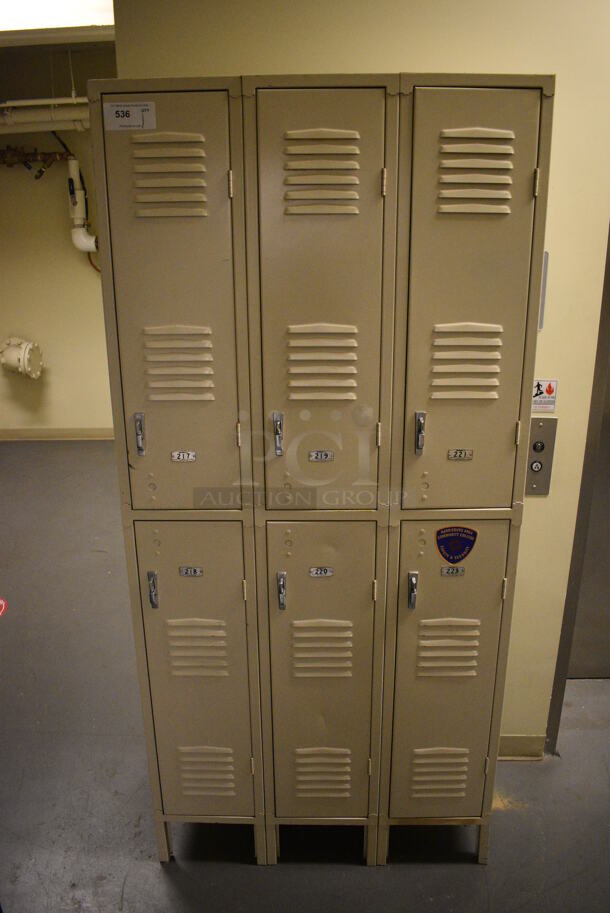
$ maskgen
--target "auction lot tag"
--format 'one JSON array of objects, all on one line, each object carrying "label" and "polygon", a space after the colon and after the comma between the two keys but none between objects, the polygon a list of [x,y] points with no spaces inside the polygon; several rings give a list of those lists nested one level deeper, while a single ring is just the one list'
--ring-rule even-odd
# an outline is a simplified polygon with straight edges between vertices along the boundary
[{"label": "auction lot tag", "polygon": [[104,110],[104,126],[107,131],[116,130],[156,129],[156,107],[154,102],[132,102],[110,103],[106,102],[103,106]]}]

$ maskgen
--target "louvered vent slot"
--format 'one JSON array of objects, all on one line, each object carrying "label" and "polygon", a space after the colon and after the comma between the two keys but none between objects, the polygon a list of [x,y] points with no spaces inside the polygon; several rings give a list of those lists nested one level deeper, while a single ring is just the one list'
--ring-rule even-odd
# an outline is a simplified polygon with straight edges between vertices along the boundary
[{"label": "louvered vent slot", "polygon": [[414,749],[412,755],[411,780],[411,798],[415,799],[452,798],[462,798],[466,796],[466,792],[469,762],[469,750],[465,748],[434,747]]},{"label": "louvered vent slot", "polygon": [[349,621],[329,619],[292,621],[293,673],[295,677],[324,678],[352,677],[353,623]]},{"label": "louvered vent slot", "polygon": [[136,218],[187,217],[207,217],[207,202],[205,172],[205,137],[200,133],[155,132],[132,135],[132,158],[135,190],[134,197]]},{"label": "louvered vent slot", "polygon": [[167,619],[167,630],[168,652],[171,675],[179,676],[225,677],[229,675],[228,664],[226,622],[221,620],[199,618]]},{"label": "louvered vent slot", "polygon": [[204,746],[182,746],[178,748],[179,758],[179,766],[182,794],[186,796],[236,796],[233,749],[226,747]]},{"label": "louvered vent slot", "polygon": [[164,325],[143,328],[145,373],[148,399],[154,401],[211,401],[215,399],[214,382],[212,329],[206,326]]},{"label": "louvered vent slot", "polygon": [[357,399],[358,347],[358,326],[327,323],[289,325],[287,343],[288,399],[296,400],[340,401]]},{"label": "louvered vent slot", "polygon": [[431,399],[458,400],[494,400],[499,398],[500,372],[503,326],[498,324],[464,322],[434,325],[432,344],[432,362],[429,394]]},{"label": "louvered vent slot", "polygon": [[479,651],[480,619],[444,618],[419,620],[418,633],[416,671],[418,677],[450,678],[463,677],[473,677],[477,675]]},{"label": "louvered vent slot", "polygon": [[437,212],[447,214],[461,213],[490,214],[508,214],[512,211],[510,206],[513,163],[511,158],[514,154],[513,142],[516,136],[512,130],[478,127],[443,129],[440,134],[440,169]]},{"label": "louvered vent slot", "polygon": [[288,142],[284,147],[284,171],[291,172],[284,177],[285,190],[284,197],[286,202],[284,213],[291,215],[324,215],[341,214],[354,215],[359,213],[358,201],[359,197],[359,177],[356,173],[360,168],[358,160],[360,135],[358,131],[326,128],[285,131],[284,138]]},{"label": "louvered vent slot", "polygon": [[295,790],[297,798],[348,798],[351,794],[351,753],[350,749],[323,747],[295,748]]}]

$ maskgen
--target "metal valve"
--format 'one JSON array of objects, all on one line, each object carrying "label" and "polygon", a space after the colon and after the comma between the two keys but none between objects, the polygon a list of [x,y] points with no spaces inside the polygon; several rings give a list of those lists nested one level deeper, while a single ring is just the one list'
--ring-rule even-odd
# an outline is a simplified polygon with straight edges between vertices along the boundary
[{"label": "metal valve", "polygon": [[277,589],[278,605],[280,610],[286,610],[286,595],[287,575],[287,571],[281,571],[276,574],[277,584]]},{"label": "metal valve", "polygon": [[283,413],[279,412],[273,412],[272,418],[273,424],[273,429],[275,445],[275,452],[276,456],[283,456]]},{"label": "metal valve", "polygon": [[418,579],[419,573],[416,571],[408,571],[408,609],[416,609],[416,604],[418,588]]},{"label": "metal valve", "polygon": [[426,411],[417,411],[415,414],[415,454],[419,455],[423,454],[425,439]]}]

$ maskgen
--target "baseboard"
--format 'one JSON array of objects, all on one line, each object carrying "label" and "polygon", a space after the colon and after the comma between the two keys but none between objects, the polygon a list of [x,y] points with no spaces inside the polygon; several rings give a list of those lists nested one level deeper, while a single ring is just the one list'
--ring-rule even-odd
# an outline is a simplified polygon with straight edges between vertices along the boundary
[{"label": "baseboard", "polygon": [[57,440],[114,440],[114,431],[112,427],[108,428],[33,428],[0,429],[0,441],[31,441],[44,440],[48,441]]},{"label": "baseboard", "polygon": [[504,735],[500,737],[499,752],[499,760],[539,760],[543,758],[545,741],[545,735]]}]

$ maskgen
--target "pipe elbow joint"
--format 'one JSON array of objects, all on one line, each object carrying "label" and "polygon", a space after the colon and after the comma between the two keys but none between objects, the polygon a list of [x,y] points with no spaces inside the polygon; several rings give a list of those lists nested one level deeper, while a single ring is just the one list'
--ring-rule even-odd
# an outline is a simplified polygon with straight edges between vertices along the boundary
[{"label": "pipe elbow joint", "polygon": [[97,237],[89,233],[85,227],[76,227],[71,229],[72,242],[77,249],[82,252],[95,252],[97,249]]}]

